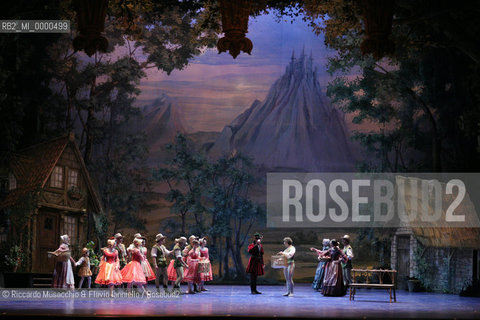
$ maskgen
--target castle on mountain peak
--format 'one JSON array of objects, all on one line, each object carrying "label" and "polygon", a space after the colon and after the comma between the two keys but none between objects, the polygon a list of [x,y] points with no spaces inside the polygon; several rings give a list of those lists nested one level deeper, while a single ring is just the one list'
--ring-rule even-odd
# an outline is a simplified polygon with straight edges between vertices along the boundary
[{"label": "castle on mountain peak", "polygon": [[287,65],[285,75],[294,77],[297,79],[307,78],[316,79],[317,77],[317,67],[313,68],[313,55],[311,51],[308,57],[305,53],[305,48],[303,48],[301,53],[299,57],[295,57],[295,52],[296,51],[292,50],[292,54],[289,65]]}]

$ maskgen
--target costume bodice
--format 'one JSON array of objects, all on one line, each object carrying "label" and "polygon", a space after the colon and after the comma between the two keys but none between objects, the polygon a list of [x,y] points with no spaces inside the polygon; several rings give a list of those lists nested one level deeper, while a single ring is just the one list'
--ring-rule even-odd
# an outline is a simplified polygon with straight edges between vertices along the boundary
[{"label": "costume bodice", "polygon": [[342,251],[337,248],[332,248],[329,250],[329,254],[332,259],[332,261],[340,260],[342,257]]},{"label": "costume bodice", "polygon": [[118,251],[114,249],[113,249],[112,253],[110,250],[106,249],[105,249],[103,253],[106,261],[108,263],[113,263],[115,262],[118,255]]},{"label": "costume bodice", "polygon": [[200,257],[204,258],[205,259],[209,259],[209,252],[207,247],[203,247],[205,248],[200,248]]},{"label": "costume bodice", "polygon": [[137,261],[139,262],[143,261],[143,257],[142,252],[137,248],[135,248],[131,250],[132,255],[132,259],[133,261]]},{"label": "costume bodice", "polygon": [[199,259],[200,255],[199,257],[198,250],[192,249],[188,252],[188,256],[192,259]]}]

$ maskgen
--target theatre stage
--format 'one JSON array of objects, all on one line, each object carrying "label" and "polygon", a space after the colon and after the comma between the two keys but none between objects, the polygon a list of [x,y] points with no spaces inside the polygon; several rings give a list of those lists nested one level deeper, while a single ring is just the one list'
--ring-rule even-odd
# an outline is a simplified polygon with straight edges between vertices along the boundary
[{"label": "theatre stage", "polygon": [[[87,300],[61,299],[54,300],[0,301],[0,313],[3,317],[8,316],[16,317],[21,315],[30,316],[96,316],[100,317],[119,316],[133,317],[142,316],[167,316],[186,317],[195,316],[268,317],[300,317],[357,318],[361,317],[374,318],[480,318],[480,298],[466,298],[455,295],[428,293],[412,293],[398,290],[396,303],[389,303],[387,291],[359,289],[354,301],[349,301],[348,295],[344,297],[325,297],[314,291],[307,285],[296,285],[294,297],[283,297],[284,287],[278,286],[258,286],[263,295],[251,295],[248,286],[217,285],[207,287],[209,291],[198,294],[181,296],[173,299],[138,299],[126,298]],[[149,290],[155,290],[150,284]]]}]

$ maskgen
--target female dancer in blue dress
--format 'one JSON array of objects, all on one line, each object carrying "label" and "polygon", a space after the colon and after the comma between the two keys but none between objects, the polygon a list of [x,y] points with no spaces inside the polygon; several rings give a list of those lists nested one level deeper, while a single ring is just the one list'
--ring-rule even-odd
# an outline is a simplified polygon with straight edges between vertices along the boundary
[{"label": "female dancer in blue dress", "polygon": [[317,291],[321,291],[324,277],[326,261],[322,260],[320,256],[322,251],[327,251],[330,247],[330,240],[328,239],[323,239],[322,243],[323,247],[321,251],[315,248],[310,248],[311,251],[315,251],[318,255],[318,259],[320,260],[317,267],[314,280],[312,284],[312,288]]}]

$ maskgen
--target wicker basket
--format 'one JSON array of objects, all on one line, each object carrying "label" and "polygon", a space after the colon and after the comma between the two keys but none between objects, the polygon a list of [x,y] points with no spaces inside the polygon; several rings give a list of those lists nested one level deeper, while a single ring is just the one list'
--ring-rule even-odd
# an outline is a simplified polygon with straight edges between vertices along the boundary
[{"label": "wicker basket", "polygon": [[283,255],[273,255],[271,258],[271,267],[275,269],[286,268],[287,266],[287,258]]}]

